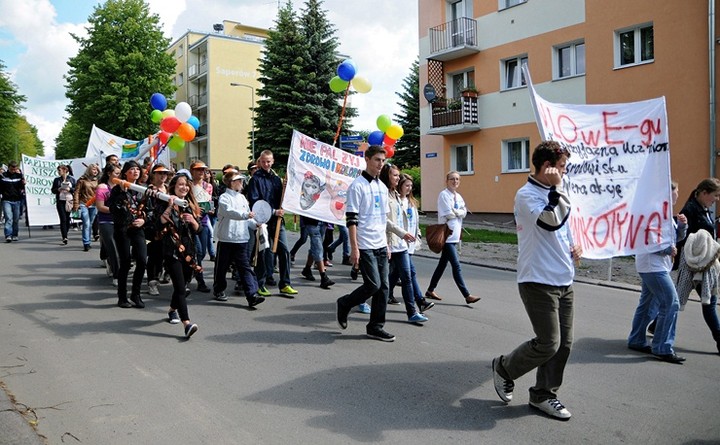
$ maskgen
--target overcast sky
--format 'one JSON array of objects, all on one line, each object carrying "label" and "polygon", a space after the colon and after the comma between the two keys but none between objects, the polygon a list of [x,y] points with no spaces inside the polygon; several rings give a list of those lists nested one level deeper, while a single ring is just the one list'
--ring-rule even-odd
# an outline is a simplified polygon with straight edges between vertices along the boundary
[{"label": "overcast sky", "polygon": [[[67,104],[63,76],[67,71],[67,60],[77,54],[78,47],[68,33],[84,35],[87,19],[100,2],[87,0],[0,0],[0,55],[12,80],[28,99],[22,112],[38,130],[48,155],[54,154],[54,140],[62,128],[65,116],[64,109]],[[353,102],[360,115],[353,120],[355,130],[376,130],[375,119],[382,114],[392,115],[398,111],[396,91],[401,91],[402,83],[418,53],[418,39],[417,0],[324,0],[323,6],[331,23],[335,25],[340,45],[339,52],[351,56],[358,68],[358,73],[372,81],[373,89],[369,94],[354,95]],[[227,20],[237,21],[248,25],[269,28],[277,17],[278,2],[266,0],[149,0],[151,11],[160,15],[165,35],[174,41],[187,31],[212,32],[212,25]],[[304,5],[303,0],[294,0],[293,5],[298,12]]]}]

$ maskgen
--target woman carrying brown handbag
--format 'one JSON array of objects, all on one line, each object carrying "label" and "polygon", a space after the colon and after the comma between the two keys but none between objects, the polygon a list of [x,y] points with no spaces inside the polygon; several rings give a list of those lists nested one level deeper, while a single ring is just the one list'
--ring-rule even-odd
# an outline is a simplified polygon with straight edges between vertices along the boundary
[{"label": "woman carrying brown handbag", "polygon": [[467,213],[464,200],[457,190],[460,184],[460,174],[456,171],[450,171],[446,176],[446,189],[440,192],[437,205],[438,213],[438,224],[445,224],[453,231],[446,240],[437,266],[432,276],[430,284],[425,294],[426,298],[442,300],[435,290],[449,262],[452,269],[453,280],[463,296],[467,304],[475,303],[481,299],[470,294],[463,279],[457,249],[462,229],[462,221]]}]

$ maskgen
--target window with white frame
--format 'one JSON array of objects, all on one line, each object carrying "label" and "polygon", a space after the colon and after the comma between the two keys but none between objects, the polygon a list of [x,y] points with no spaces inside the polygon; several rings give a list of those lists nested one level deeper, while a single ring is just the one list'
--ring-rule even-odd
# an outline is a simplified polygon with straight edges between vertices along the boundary
[{"label": "window with white frame", "polygon": [[619,30],[615,32],[615,66],[620,67],[651,62],[654,60],[654,35],[653,24],[644,24],[629,28]]},{"label": "window with white frame", "polygon": [[461,93],[464,89],[475,86],[475,70],[472,70],[452,75],[452,98],[459,98],[461,95]]},{"label": "window with white frame", "polygon": [[526,85],[526,81],[521,69],[522,65],[528,63],[528,56],[520,56],[514,58],[503,60],[503,88],[506,89],[518,88]]},{"label": "window with white frame", "polygon": [[498,0],[498,9],[500,10],[512,7],[527,2],[527,0]]},{"label": "window with white frame", "polygon": [[562,78],[575,76],[585,74],[585,46],[584,42],[578,42],[576,43],[566,44],[555,47],[556,78]]},{"label": "window with white frame", "polygon": [[183,73],[179,73],[177,77],[177,85],[179,86],[183,85],[184,81],[184,75]]},{"label": "window with white frame", "polygon": [[452,165],[451,169],[459,172],[460,173],[473,173],[473,149],[472,145],[460,145],[452,147],[452,155],[451,159]]},{"label": "window with white frame", "polygon": [[524,172],[529,171],[530,159],[530,146],[529,139],[525,138],[523,139],[516,139],[503,141],[502,164],[502,172]]},{"label": "window with white frame", "polygon": [[177,49],[176,53],[176,57],[179,58],[183,56],[184,54],[184,45],[182,44],[180,44]]}]

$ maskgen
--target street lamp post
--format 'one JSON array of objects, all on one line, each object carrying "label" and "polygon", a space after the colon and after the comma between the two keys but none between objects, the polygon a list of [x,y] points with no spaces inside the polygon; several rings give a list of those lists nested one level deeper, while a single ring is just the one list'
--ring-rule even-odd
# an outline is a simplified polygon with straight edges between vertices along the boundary
[{"label": "street lamp post", "polygon": [[251,142],[252,160],[255,161],[255,88],[250,85],[239,83],[233,83],[235,82],[229,84],[234,87],[245,87],[251,90],[252,113],[251,116]]}]

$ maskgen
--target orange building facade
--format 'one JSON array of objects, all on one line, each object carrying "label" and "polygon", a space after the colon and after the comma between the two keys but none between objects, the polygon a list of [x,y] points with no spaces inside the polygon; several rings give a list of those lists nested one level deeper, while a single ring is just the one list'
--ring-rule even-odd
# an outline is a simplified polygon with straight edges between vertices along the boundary
[{"label": "orange building facade", "polygon": [[533,148],[541,141],[520,66],[526,62],[538,93],[551,102],[583,104],[624,103],[665,96],[668,114],[672,176],[680,183],[681,195],[677,209],[700,180],[716,175],[715,70],[716,25],[715,1],[634,0],[419,0],[421,159],[423,210],[436,211],[436,195],[445,187],[445,172],[458,170],[462,177],[460,190],[471,212],[478,213],[512,214],[515,191],[525,183],[532,169],[530,159]]}]

